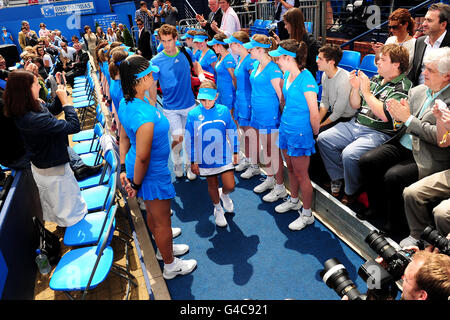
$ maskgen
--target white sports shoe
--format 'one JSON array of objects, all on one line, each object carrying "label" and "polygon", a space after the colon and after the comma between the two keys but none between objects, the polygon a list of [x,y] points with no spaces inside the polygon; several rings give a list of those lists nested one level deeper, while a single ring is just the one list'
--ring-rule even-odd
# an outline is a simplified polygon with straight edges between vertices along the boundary
[{"label": "white sports shoe", "polygon": [[191,181],[196,179],[197,177],[197,175],[192,172],[190,167],[189,167],[186,172],[187,178]]},{"label": "white sports shoe", "polygon": [[168,280],[174,278],[178,275],[185,275],[193,271],[197,265],[197,261],[195,259],[185,260],[180,259],[175,257],[174,260],[175,264],[174,267],[173,267],[169,269],[168,267],[164,266],[163,275],[164,279]]},{"label": "white sports shoe", "polygon": [[219,188],[219,195],[223,205],[224,210],[229,213],[234,211],[234,205],[232,200],[229,196],[229,195],[223,193],[222,188]]},{"label": "white sports shoe", "polygon": [[245,179],[249,179],[254,176],[262,174],[259,168],[259,167],[249,166],[246,170],[246,171],[241,174],[241,178]]},{"label": "white sports shoe", "polygon": [[174,172],[176,177],[179,178],[183,177],[184,173],[183,166],[182,164],[174,164]]},{"label": "white sports shoe", "polygon": [[274,202],[287,196],[288,194],[285,187],[284,186],[279,188],[275,187],[272,190],[272,191],[265,195],[262,199],[266,202]]},{"label": "white sports shoe", "polygon": [[[177,227],[173,227],[171,228],[172,230],[172,238],[174,238],[178,237],[181,233],[181,228]],[[152,234],[152,238],[154,239],[154,237]]]},{"label": "white sports shoe", "polygon": [[[184,254],[189,251],[189,246],[185,244],[173,244],[173,255],[175,256],[179,256]],[[163,259],[159,250],[158,248],[155,257],[159,260],[163,260]]]},{"label": "white sports shoe", "polygon": [[227,226],[227,222],[225,217],[225,213],[222,207],[219,208],[221,209],[217,209],[215,206],[214,210],[214,214],[215,220],[216,225],[220,227],[225,227]]},{"label": "white sports shoe", "polygon": [[262,183],[255,187],[253,190],[255,193],[261,193],[267,190],[272,189],[274,188],[276,184],[275,179],[265,179]]},{"label": "white sports shoe", "polygon": [[275,211],[278,213],[283,213],[287,212],[291,210],[298,210],[301,208],[301,204],[299,200],[297,198],[297,202],[292,202],[292,198],[290,196],[289,198],[285,200],[282,204],[280,204],[275,207]]},{"label": "white sports shoe", "polygon": [[309,216],[302,215],[299,209],[299,217],[291,223],[289,224],[288,228],[293,231],[297,231],[301,230],[306,227],[306,226],[311,224],[314,223],[314,217],[313,215]]},{"label": "white sports shoe", "polygon": [[236,172],[240,172],[246,170],[250,165],[249,159],[245,158],[236,166],[235,165],[235,170]]}]

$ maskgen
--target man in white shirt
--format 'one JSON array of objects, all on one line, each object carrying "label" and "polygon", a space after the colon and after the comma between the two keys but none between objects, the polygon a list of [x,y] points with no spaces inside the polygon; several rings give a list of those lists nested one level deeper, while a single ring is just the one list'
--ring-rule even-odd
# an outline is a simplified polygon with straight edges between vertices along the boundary
[{"label": "man in white shirt", "polygon": [[411,69],[407,77],[412,81],[414,86],[425,83],[423,73],[424,68],[423,61],[423,57],[429,52],[438,48],[443,47],[450,46],[450,33],[446,31],[450,26],[450,6],[443,3],[435,3],[430,6],[425,16],[425,19],[422,25],[424,36],[418,38],[415,45],[414,57]]},{"label": "man in white shirt", "polygon": [[219,29],[217,22],[213,21],[211,24],[211,28],[217,33],[224,33],[228,38],[235,32],[239,31],[241,28],[239,19],[235,11],[230,5],[230,0],[219,0],[219,5],[223,13],[221,24]]}]

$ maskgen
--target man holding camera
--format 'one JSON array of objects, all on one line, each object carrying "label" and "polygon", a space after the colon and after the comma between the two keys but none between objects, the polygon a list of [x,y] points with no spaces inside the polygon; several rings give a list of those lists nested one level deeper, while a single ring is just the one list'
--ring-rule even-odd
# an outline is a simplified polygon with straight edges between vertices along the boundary
[{"label": "man holding camera", "polygon": [[165,23],[171,25],[176,26],[178,11],[176,7],[172,6],[171,2],[170,0],[166,0],[164,5],[163,5],[161,13],[161,17],[165,18]]}]

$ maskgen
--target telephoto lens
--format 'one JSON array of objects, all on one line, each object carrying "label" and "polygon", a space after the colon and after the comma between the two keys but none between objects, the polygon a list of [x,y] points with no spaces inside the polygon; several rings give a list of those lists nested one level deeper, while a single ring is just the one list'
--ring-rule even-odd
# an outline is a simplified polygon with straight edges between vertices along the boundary
[{"label": "telephoto lens", "polygon": [[356,287],[353,281],[349,278],[348,273],[344,265],[343,266],[337,258],[333,258],[328,260],[324,262],[324,269],[319,273],[326,285],[334,290],[341,298],[345,295],[347,296],[349,300],[365,300],[365,296],[360,293]]},{"label": "telephoto lens", "polygon": [[427,226],[429,227],[425,228],[421,235],[421,238],[429,243],[440,250],[438,251],[443,254],[450,255],[450,240],[443,236],[439,234],[440,233],[431,226]]},{"label": "telephoto lens", "polygon": [[392,261],[395,257],[397,252],[395,248],[390,245],[386,239],[375,230],[372,230],[368,235],[365,240],[374,251],[380,255],[383,259],[385,261],[388,263]]}]

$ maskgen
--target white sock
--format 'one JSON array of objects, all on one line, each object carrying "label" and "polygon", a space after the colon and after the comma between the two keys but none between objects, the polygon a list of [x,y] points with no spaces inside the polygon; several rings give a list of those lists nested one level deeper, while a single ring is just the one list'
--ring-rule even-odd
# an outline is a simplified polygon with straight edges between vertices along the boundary
[{"label": "white sock", "polygon": [[302,208],[302,215],[309,217],[311,217],[312,213],[311,207],[310,209],[308,209]]},{"label": "white sock", "polygon": [[267,176],[266,180],[269,182],[274,182],[275,181],[274,176]]},{"label": "white sock", "polygon": [[284,184],[276,184],[275,189],[284,189]]},{"label": "white sock", "polygon": [[177,263],[177,259],[179,258],[174,257],[174,259],[172,263],[168,264],[164,264],[164,268],[168,270],[173,270],[175,267]]},{"label": "white sock", "polygon": [[290,201],[293,203],[298,203],[299,200],[298,197],[294,198],[292,196]]},{"label": "white sock", "polygon": [[220,202],[220,200],[218,204],[214,204],[215,209],[220,210],[222,210],[222,207]]}]

